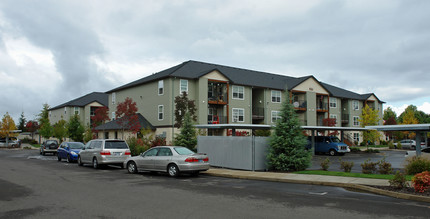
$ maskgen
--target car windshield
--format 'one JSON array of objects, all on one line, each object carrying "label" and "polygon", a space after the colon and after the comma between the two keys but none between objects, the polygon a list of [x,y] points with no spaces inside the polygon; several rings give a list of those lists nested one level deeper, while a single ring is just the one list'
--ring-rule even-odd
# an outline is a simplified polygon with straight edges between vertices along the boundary
[{"label": "car windshield", "polygon": [[72,142],[67,144],[69,145],[70,149],[82,149],[84,146],[84,144],[79,142]]},{"label": "car windshield", "polygon": [[180,155],[190,155],[196,153],[187,148],[183,147],[175,147],[174,150]]},{"label": "car windshield", "polygon": [[331,138],[332,142],[338,142],[336,143],[342,142],[338,139],[340,138],[334,137]]},{"label": "car windshield", "polygon": [[106,141],[105,144],[105,149],[128,149],[127,144],[123,141]]},{"label": "car windshield", "polygon": [[49,144],[58,144],[57,141],[53,140],[50,140],[46,141],[47,146]]}]

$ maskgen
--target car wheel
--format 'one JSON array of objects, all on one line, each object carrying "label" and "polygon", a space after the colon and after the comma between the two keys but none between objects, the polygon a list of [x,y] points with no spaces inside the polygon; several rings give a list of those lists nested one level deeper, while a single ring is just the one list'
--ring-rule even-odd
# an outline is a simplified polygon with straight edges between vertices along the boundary
[{"label": "car wheel", "polygon": [[173,177],[177,177],[179,175],[179,171],[178,167],[174,164],[170,164],[168,167],[168,172],[169,176]]},{"label": "car wheel", "polygon": [[67,162],[71,163],[72,161],[70,155],[68,155],[67,158]]},{"label": "car wheel", "polygon": [[99,167],[98,163],[97,158],[93,158],[93,163],[92,161],[93,167],[94,169],[98,169]]},{"label": "car wheel", "polygon": [[83,166],[83,164],[81,160],[81,158],[82,157],[78,156],[78,162],[77,160],[78,166]]},{"label": "car wheel", "polygon": [[58,161],[61,161],[61,158],[59,154],[57,154],[57,157]]},{"label": "car wheel", "polygon": [[332,150],[329,151],[329,155],[331,156],[335,156],[336,155],[336,151],[332,149]]},{"label": "car wheel", "polygon": [[42,150],[42,154],[44,157],[46,153],[43,151]]},{"label": "car wheel", "polygon": [[131,161],[132,162],[128,162],[127,165],[127,169],[129,173],[134,174],[138,172],[137,167],[135,162]]}]

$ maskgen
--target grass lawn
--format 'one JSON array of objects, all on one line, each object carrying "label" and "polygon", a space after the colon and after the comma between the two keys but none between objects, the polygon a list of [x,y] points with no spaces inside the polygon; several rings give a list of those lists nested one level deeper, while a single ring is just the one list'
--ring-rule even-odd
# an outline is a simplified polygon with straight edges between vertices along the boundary
[{"label": "grass lawn", "polygon": [[40,144],[31,144],[33,147],[40,148]]},{"label": "grass lawn", "polygon": [[[298,171],[293,173],[300,174],[320,175],[336,176],[351,177],[363,178],[382,179],[391,179],[395,176],[393,175],[389,175],[373,174],[353,173],[340,172],[334,171],[314,170],[306,170],[302,171]],[[413,176],[411,175],[407,175],[406,178],[409,181],[411,181]]]}]

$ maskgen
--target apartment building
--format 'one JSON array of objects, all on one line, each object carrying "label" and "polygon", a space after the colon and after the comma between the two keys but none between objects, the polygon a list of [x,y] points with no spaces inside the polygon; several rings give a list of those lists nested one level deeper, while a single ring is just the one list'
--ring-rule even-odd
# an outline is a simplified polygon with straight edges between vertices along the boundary
[{"label": "apartment building", "polygon": [[[324,118],[336,118],[338,127],[352,127],[360,125],[358,119],[365,104],[379,111],[382,119],[382,106],[384,102],[379,100],[375,94],[359,94],[318,81],[314,76],[307,76],[298,78],[220,65],[195,61],[189,61],[108,91],[108,106],[110,110],[110,117],[114,120],[117,103],[124,101],[126,97],[130,97],[137,103],[138,113],[142,115],[155,130],[155,134],[165,136],[169,143],[178,131],[174,126],[174,98],[184,92],[188,94],[189,99],[194,100],[197,108],[198,124],[275,124],[279,116],[282,101],[285,101],[285,95],[289,95],[291,102],[294,106],[303,125],[312,126],[321,126]],[[360,142],[360,136],[358,132],[351,132],[350,135]],[[210,131],[209,135],[225,135],[225,132]],[[105,132],[104,136],[111,137]]]},{"label": "apartment building", "polygon": [[68,122],[70,118],[75,115],[79,115],[82,124],[87,125],[91,125],[91,118],[94,114],[95,110],[101,107],[108,106],[108,94],[100,92],[95,92],[88,94],[70,101],[51,108],[49,110],[49,118],[51,125],[56,124],[59,120],[63,119]]}]

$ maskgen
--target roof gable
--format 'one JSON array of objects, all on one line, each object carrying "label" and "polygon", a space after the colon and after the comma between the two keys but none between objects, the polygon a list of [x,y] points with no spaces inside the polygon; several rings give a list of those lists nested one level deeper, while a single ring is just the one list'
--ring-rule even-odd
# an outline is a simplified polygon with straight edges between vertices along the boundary
[{"label": "roof gable", "polygon": [[85,107],[85,106],[94,102],[96,102],[104,106],[108,106],[108,94],[100,92],[93,92],[89,94],[88,94],[70,101],[59,105],[52,108],[50,108],[50,110],[54,110],[59,108],[68,107]]},{"label": "roof gable", "polygon": [[323,86],[321,84],[316,78],[312,76],[307,76],[309,77],[305,77],[304,80],[299,83],[295,86],[290,89],[292,90],[303,91],[308,92],[306,91],[310,91],[322,94],[329,94],[329,91]]}]

